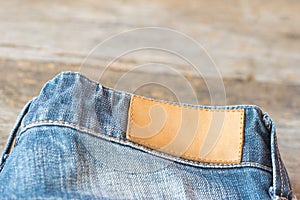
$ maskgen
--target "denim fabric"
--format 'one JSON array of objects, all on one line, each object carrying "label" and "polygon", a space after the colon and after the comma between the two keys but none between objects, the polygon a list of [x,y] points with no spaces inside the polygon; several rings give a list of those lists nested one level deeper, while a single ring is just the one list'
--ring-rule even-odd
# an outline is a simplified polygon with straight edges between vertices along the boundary
[{"label": "denim fabric", "polygon": [[245,109],[244,141],[242,155],[242,162],[238,164],[215,164],[192,161],[155,151],[127,140],[126,133],[129,104],[132,94],[113,90],[91,81],[77,73],[66,72],[59,75],[45,85],[39,96],[26,105],[13,129],[1,158],[0,173],[0,199],[293,199],[293,194],[288,175],[280,156],[277,144],[275,128],[273,121],[257,107],[245,105],[220,107],[206,106],[196,106],[211,109]]}]

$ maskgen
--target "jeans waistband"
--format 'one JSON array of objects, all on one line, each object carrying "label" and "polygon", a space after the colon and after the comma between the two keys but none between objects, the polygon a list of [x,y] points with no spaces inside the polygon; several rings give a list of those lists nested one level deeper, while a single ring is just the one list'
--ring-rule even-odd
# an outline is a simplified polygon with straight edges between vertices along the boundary
[{"label": "jeans waistband", "polygon": [[[133,94],[114,90],[103,86],[96,82],[92,81],[78,73],[68,72],[64,72],[46,84],[38,97],[33,100],[29,110],[21,125],[21,130],[35,126],[42,125],[58,125],[67,126],[81,130],[87,130],[91,131],[97,135],[103,135],[123,141],[127,141],[131,138],[126,137],[127,128],[130,105]],[[241,154],[241,163],[251,163],[262,166],[267,169],[271,169],[272,165],[271,160],[270,137],[270,131],[265,119],[266,118],[259,107],[248,105],[226,106],[206,106],[171,103],[166,103],[168,104],[207,110],[227,111],[234,110],[243,110],[244,114],[243,123],[243,140]],[[164,101],[156,101],[165,103]],[[142,98],[147,100],[147,98],[141,97]]]}]

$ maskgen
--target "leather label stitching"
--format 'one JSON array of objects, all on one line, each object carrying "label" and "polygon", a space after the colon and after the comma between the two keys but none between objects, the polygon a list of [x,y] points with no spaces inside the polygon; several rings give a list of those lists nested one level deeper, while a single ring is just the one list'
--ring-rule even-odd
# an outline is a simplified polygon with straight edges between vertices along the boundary
[{"label": "leather label stitching", "polygon": [[131,141],[155,150],[170,154],[179,157],[190,160],[218,164],[237,164],[241,163],[244,132],[244,109],[210,109],[198,108],[190,106],[185,106],[157,101],[134,95],[131,99],[128,115],[128,122],[126,138]]}]

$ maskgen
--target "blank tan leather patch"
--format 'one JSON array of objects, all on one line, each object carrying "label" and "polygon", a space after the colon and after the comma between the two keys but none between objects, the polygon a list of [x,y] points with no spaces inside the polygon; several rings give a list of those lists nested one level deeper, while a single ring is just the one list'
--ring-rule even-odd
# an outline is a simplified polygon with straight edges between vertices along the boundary
[{"label": "blank tan leather patch", "polygon": [[130,104],[126,137],[129,140],[152,149],[190,160],[218,164],[237,164],[241,162],[242,154],[244,122],[244,109],[231,109],[215,110],[192,107],[193,106],[182,106],[153,100],[133,95]]}]

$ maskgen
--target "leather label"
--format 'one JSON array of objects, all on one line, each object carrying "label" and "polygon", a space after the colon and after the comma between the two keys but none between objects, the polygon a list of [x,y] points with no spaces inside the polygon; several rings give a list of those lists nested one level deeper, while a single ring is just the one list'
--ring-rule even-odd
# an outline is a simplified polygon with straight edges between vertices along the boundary
[{"label": "leather label", "polygon": [[126,138],[131,141],[155,150],[159,151],[189,160],[219,164],[236,164],[241,163],[244,132],[244,109],[206,109],[157,101],[134,95],[131,99],[128,115],[128,122]]}]

